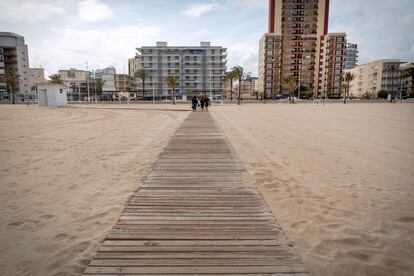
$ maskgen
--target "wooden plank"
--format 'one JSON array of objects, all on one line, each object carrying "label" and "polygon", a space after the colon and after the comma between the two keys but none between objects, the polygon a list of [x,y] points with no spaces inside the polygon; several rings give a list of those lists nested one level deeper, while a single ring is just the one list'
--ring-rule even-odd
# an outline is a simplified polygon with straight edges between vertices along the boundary
[{"label": "wooden plank", "polygon": [[243,166],[235,157],[224,136],[209,114],[205,113],[192,113],[182,124],[137,192],[132,196],[116,224],[106,237],[96,255],[82,275],[217,275],[242,275],[246,276],[271,275],[308,275],[301,261],[289,243],[254,185],[244,182],[242,178]]}]

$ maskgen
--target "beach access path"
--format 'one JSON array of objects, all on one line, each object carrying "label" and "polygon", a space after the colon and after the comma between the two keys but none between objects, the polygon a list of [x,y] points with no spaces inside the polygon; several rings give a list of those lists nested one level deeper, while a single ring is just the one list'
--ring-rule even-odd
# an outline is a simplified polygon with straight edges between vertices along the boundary
[{"label": "beach access path", "polygon": [[146,180],[131,198],[113,229],[108,233],[96,255],[85,270],[83,275],[269,275],[308,275],[306,269],[255,186],[242,180],[243,167],[229,145],[222,131],[218,127],[208,112],[192,112],[179,128],[153,167]]}]

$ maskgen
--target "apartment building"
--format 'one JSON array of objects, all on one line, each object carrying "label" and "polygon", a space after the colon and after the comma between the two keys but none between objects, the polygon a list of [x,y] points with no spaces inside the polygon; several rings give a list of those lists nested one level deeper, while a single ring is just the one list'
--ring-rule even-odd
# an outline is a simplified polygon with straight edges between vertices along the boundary
[{"label": "apartment building", "polygon": [[358,53],[357,44],[350,43],[346,43],[345,56],[345,69],[351,69],[357,66],[358,58]]},{"label": "apartment building", "polygon": [[45,83],[46,81],[44,72],[44,68],[29,68],[30,80],[30,85],[32,86],[38,84]]},{"label": "apartment building", "polygon": [[[376,97],[379,90],[383,90],[388,91],[390,94],[399,95],[402,84],[399,70],[401,65],[405,63],[400,61],[399,59],[383,59],[360,65],[350,70],[345,70],[345,73],[350,72],[356,76],[354,80],[350,84],[350,97],[361,97],[364,95],[369,95],[369,97]],[[391,71],[392,66],[398,69],[395,73]]]},{"label": "apartment building", "polygon": [[[259,54],[259,86],[261,86],[259,93],[263,92],[267,96],[271,95],[272,97],[279,94],[288,95],[289,91],[283,81],[283,79],[290,75],[294,76],[297,81],[297,85],[303,86],[316,97],[320,96],[325,94],[324,81],[325,76],[330,74],[325,66],[329,65],[328,59],[334,61],[337,57],[337,52],[330,49],[325,49],[327,45],[333,46],[332,38],[338,36],[338,34],[328,34],[329,0],[269,0],[269,11],[268,32],[260,39]],[[338,95],[334,90],[335,85],[330,85],[326,94],[334,97]],[[344,36],[342,55],[340,59],[344,61],[346,37]]]},{"label": "apartment building", "polygon": [[19,76],[19,81],[18,86],[12,88],[18,97],[20,93],[21,94],[26,94],[31,92],[29,66],[28,47],[25,43],[24,37],[15,33],[7,32],[0,32],[0,88],[1,98],[5,97],[8,92],[6,85],[5,78],[5,74],[8,69],[14,68]]},{"label": "apartment building", "polygon": [[87,79],[91,78],[92,75],[90,71],[83,70],[79,70],[74,68],[70,68],[70,69],[59,70],[58,73],[59,74],[61,79],[65,84],[68,83],[73,83],[86,82]]},{"label": "apartment building", "polygon": [[128,59],[128,73],[131,78],[133,78],[136,72],[140,66],[139,63],[139,59],[138,59],[136,57]]},{"label": "apartment building", "polygon": [[344,72],[345,64],[345,49],[346,33],[329,33],[324,36],[323,44],[322,42],[321,47],[321,62],[322,68],[319,69],[319,76],[321,76],[319,80],[320,85],[318,91],[320,95],[324,97],[326,96],[330,98],[337,98],[341,97],[342,91],[341,92],[342,77]]},{"label": "apartment building", "polygon": [[[240,93],[241,95],[241,99],[244,100],[256,99],[257,95],[256,86],[256,82],[258,78],[254,77],[251,77],[241,81],[241,89]],[[237,99],[238,97],[238,93],[239,85],[240,84],[236,83],[233,88],[233,99]],[[227,89],[227,99],[230,99],[230,96],[229,89]],[[229,83],[227,80],[227,85],[229,85]]]},{"label": "apartment building", "polygon": [[281,58],[282,40],[282,36],[272,33],[265,33],[260,40],[259,51],[259,70],[257,84],[257,91],[261,97],[272,98],[277,95],[281,93],[280,89],[281,85]]},{"label": "apartment building", "polygon": [[167,76],[175,76],[177,80],[177,86],[175,89],[175,94],[178,98],[195,95],[207,95],[212,96],[224,94],[224,85],[223,76],[226,70],[226,48],[219,46],[211,46],[210,42],[200,42],[200,46],[168,46],[167,42],[157,42],[155,46],[144,46],[137,48],[136,63],[139,69],[145,69],[150,77],[146,80],[145,87],[147,92],[149,91],[153,92],[156,98],[170,98],[172,95],[172,88],[167,85],[166,80]]},{"label": "apartment building", "polygon": [[125,91],[129,91],[130,77],[128,74],[115,74],[115,85],[116,91],[125,92]]},{"label": "apartment building", "polygon": [[104,83],[102,89],[103,98],[108,100],[111,99],[112,95],[117,91],[115,84],[115,80],[116,70],[114,67],[106,67],[108,68],[101,69],[97,69],[95,72],[95,79],[100,79],[105,82]]},{"label": "apartment building", "polygon": [[68,93],[67,93],[69,101],[74,101],[83,100],[87,101],[89,95],[89,99],[92,99],[95,89],[95,84],[92,76],[93,76],[92,72],[85,70],[81,70],[74,68],[64,69],[58,71],[59,76],[63,82],[68,88]]}]

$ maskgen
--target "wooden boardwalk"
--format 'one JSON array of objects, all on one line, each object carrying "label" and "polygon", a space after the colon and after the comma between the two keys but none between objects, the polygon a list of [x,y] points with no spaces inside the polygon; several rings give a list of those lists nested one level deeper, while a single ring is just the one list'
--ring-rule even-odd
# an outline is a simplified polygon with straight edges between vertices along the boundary
[{"label": "wooden boardwalk", "polygon": [[84,275],[247,275],[308,275],[301,261],[289,243],[255,187],[242,181],[242,170],[237,158],[232,152],[223,134],[208,113],[193,113],[184,121],[155,165],[145,182],[130,200],[117,223],[107,236],[98,252],[84,272]]}]

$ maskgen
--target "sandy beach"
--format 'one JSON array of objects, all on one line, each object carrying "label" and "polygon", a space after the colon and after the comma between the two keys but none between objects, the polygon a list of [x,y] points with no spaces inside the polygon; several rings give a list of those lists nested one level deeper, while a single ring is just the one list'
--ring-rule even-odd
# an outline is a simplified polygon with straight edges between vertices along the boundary
[{"label": "sandy beach", "polygon": [[188,113],[179,111],[162,111],[174,107],[163,105],[155,107],[150,105],[140,106],[140,110],[129,109],[132,105],[112,105],[110,109],[78,108],[39,108],[35,106],[1,106],[0,107],[0,219],[0,275],[79,275],[97,250],[99,243],[116,222],[127,200],[139,186],[165,145]]},{"label": "sandy beach", "polygon": [[[246,168],[245,178],[256,185],[312,275],[330,276],[367,275],[414,275],[414,150],[414,104],[330,104],[324,107],[310,104],[245,104],[241,106],[231,105],[213,106],[210,111]],[[171,136],[188,114],[179,109],[189,109],[189,105],[107,105],[65,108],[43,108],[23,106],[0,105],[0,270],[2,275],[79,275],[99,247],[99,243],[116,222],[127,200],[140,185]]]},{"label": "sandy beach", "polygon": [[291,105],[287,104],[266,105],[224,106],[213,110],[214,117],[222,127],[239,157],[247,168],[246,180],[254,182],[295,247],[312,275],[334,276],[363,275],[414,275],[414,149],[412,145],[414,134],[414,104],[393,105],[387,104],[331,104],[325,107],[308,104]]}]

